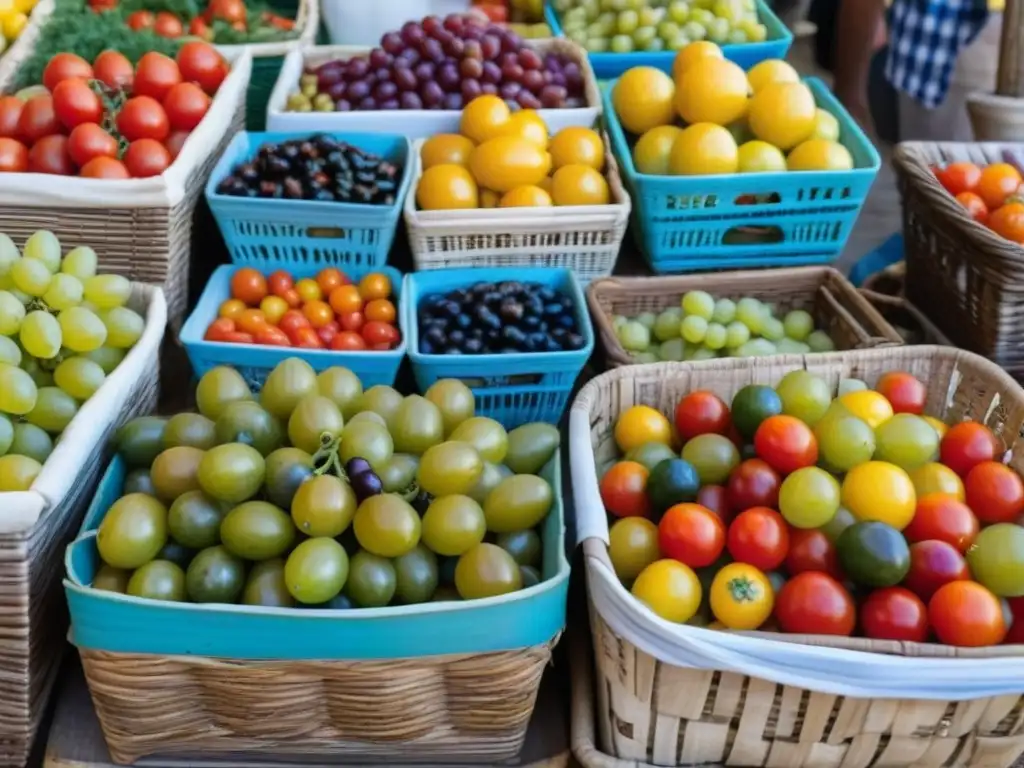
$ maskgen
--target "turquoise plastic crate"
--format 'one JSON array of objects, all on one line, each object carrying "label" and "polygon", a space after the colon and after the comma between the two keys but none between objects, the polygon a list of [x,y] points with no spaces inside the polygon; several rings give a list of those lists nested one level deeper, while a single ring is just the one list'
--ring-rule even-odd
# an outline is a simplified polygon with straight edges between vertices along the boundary
[{"label": "turquoise plastic crate", "polygon": [[[408,333],[408,353],[420,391],[424,392],[438,379],[453,378],[462,380],[471,388],[476,399],[476,413],[496,419],[508,429],[535,421],[557,424],[567,405],[576,380],[593,351],[594,333],[581,286],[571,269],[529,267],[450,269],[407,274],[404,289],[405,327]],[[583,349],[566,352],[475,355],[429,355],[419,353],[418,304],[425,295],[447,292],[483,281],[498,282],[507,280],[539,283],[559,290],[574,300],[578,327],[587,342]]]},{"label": "turquoise plastic crate", "polygon": [[390,659],[510,650],[544,644],[556,637],[565,626],[569,565],[565,553],[564,509],[561,494],[560,456],[556,454],[540,474],[553,486],[555,502],[543,525],[542,582],[510,595],[465,602],[457,601],[368,609],[337,610],[180,603],[150,600],[89,588],[101,563],[95,542],[96,530],[112,504],[120,497],[126,472],[123,460],[116,456],[102,478],[79,535],[66,551],[64,585],[71,616],[71,641],[79,648],[109,652],[207,656],[229,659],[351,660]]},{"label": "turquoise plastic crate", "polygon": [[217,194],[216,187],[238,164],[251,159],[262,144],[310,137],[311,132],[263,133],[241,132],[234,137],[215,167],[205,189],[206,198],[223,236],[233,262],[246,266],[291,269],[306,265],[348,267],[379,267],[386,263],[411,179],[411,142],[399,135],[321,132],[402,166],[401,178],[394,205],[390,206],[299,200],[246,198]]},{"label": "turquoise plastic crate", "polygon": [[[757,0],[756,4],[760,22],[766,26],[767,40],[758,43],[726,44],[721,46],[725,57],[746,69],[766,59],[785,58],[793,41],[792,33],[763,0]],[[588,53],[588,59],[598,79],[616,79],[628,69],[639,66],[652,66],[670,74],[676,51],[649,52],[645,51],[636,51],[628,53]],[[565,36],[557,13],[550,2],[546,2],[544,10],[545,19],[555,37]]]},{"label": "turquoise plastic crate", "polygon": [[[806,79],[819,107],[833,114],[840,123],[840,142],[850,151],[855,167],[849,171],[822,171],[692,176],[663,176],[638,173],[633,163],[631,145],[611,105],[611,83],[604,93],[605,118],[614,153],[633,200],[633,233],[653,272],[666,273],[731,268],[781,267],[831,263],[842,253],[880,166],[880,157],[868,138],[819,79]],[[776,202],[744,202],[756,197],[770,197]]]},{"label": "turquoise plastic crate", "polygon": [[[343,272],[355,282],[368,272],[382,272],[392,281],[393,301],[397,301],[396,318],[402,339],[398,347],[390,351],[352,352],[205,341],[203,337],[209,324],[217,317],[220,304],[230,297],[230,280],[238,266],[222,265],[214,271],[195,308],[180,331],[180,338],[197,377],[219,364],[233,366],[240,372],[253,390],[258,392],[269,373],[279,362],[291,357],[298,357],[306,361],[318,372],[332,366],[345,366],[357,375],[365,387],[381,384],[393,385],[407,347],[403,304],[405,300],[402,275],[392,267],[344,267]],[[317,265],[290,269],[291,274],[297,279],[314,276],[322,267]],[[280,267],[259,267],[265,275]]]}]

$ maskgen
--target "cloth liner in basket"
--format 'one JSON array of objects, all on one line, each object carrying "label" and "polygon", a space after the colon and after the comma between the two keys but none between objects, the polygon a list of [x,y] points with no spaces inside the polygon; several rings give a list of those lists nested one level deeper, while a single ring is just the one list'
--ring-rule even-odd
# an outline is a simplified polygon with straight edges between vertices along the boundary
[{"label": "cloth liner in basket", "polygon": [[0,667],[6,671],[0,678],[0,766],[21,768],[26,762],[37,730],[44,715],[55,676],[62,662],[68,613],[59,582],[65,545],[74,537],[109,454],[107,443],[114,429],[132,417],[147,413],[156,405],[159,389],[159,350],[167,320],[165,300],[161,289],[136,283],[128,305],[145,316],[144,334],[90,400],[84,403],[59,440],[29,492],[0,493]]},{"label": "cloth liner in basket", "polygon": [[[0,230],[20,244],[37,229],[50,229],[66,246],[89,245],[98,253],[100,272],[121,274],[133,281],[161,285],[166,296],[169,320],[176,324],[182,322],[187,303],[188,277],[194,209],[203,192],[206,177],[235,132],[241,128],[245,110],[245,96],[253,58],[244,48],[232,62],[231,72],[223,82],[202,122],[191,133],[177,158],[163,174],[147,179],[114,180],[62,177],[34,173],[6,174],[0,187]],[[21,64],[31,52],[39,27],[29,26],[0,63],[0,94],[9,86]],[[44,13],[52,9],[53,0],[40,0]]]},{"label": "cloth liner in basket", "polygon": [[603,751],[636,765],[708,765],[868,768],[872,766],[935,768],[954,764],[971,768],[1008,767],[1024,750],[1024,645],[964,650],[941,645],[830,637],[720,631],[664,622],[635,600],[616,578],[608,554],[608,526],[597,478],[618,456],[612,431],[618,414],[633,404],[647,404],[669,414],[683,395],[698,389],[711,390],[728,401],[743,386],[754,383],[773,385],[788,371],[806,369],[823,377],[835,388],[841,378],[861,378],[872,384],[887,371],[908,371],[928,386],[926,412],[954,423],[970,418],[987,424],[1009,446],[1009,464],[1019,472],[1024,466],[1024,391],[999,367],[976,355],[946,347],[918,346],[796,356],[623,367],[598,376],[581,390],[571,410],[569,432],[577,531],[584,550],[597,680]]}]

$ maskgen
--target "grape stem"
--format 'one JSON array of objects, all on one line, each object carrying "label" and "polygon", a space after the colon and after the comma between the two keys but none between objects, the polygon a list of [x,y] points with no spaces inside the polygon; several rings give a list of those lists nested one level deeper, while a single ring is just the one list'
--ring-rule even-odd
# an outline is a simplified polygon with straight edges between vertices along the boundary
[{"label": "grape stem", "polygon": [[323,432],[320,436],[320,447],[313,456],[314,475],[332,474],[337,477],[347,481],[348,477],[342,466],[339,453],[340,453],[341,438],[328,432]]}]

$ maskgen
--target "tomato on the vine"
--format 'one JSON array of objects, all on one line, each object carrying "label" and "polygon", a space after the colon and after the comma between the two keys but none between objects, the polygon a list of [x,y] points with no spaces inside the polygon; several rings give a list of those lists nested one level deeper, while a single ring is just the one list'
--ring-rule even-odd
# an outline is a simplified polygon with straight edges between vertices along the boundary
[{"label": "tomato on the vine", "polygon": [[982,523],[1016,522],[1024,512],[1024,483],[1017,472],[1005,465],[995,461],[981,462],[971,469],[964,481],[966,503]]},{"label": "tomato on the vine", "polygon": [[96,123],[84,123],[75,127],[71,132],[68,138],[68,151],[74,163],[80,167],[84,166],[91,160],[97,157],[116,158],[118,153],[118,144],[117,140]]},{"label": "tomato on the vine", "polygon": [[127,18],[126,21],[128,27],[137,31],[150,28],[154,25],[155,17],[153,13],[149,11],[142,10],[131,13]]},{"label": "tomato on the vine", "polygon": [[775,600],[774,589],[768,577],[756,567],[741,563],[732,563],[725,566],[716,574],[711,586],[709,602],[714,617],[727,628],[737,630],[755,630],[762,626],[771,615]]},{"label": "tomato on the vine", "polygon": [[163,141],[169,134],[170,128],[166,112],[158,101],[148,96],[136,96],[126,102],[117,116],[117,127],[122,136],[130,142],[145,138]]},{"label": "tomato on the vine", "polygon": [[209,42],[214,39],[214,35],[213,31],[207,22],[202,17],[198,17],[193,18],[189,25],[189,35],[200,38]]},{"label": "tomato on the vine", "polygon": [[376,345],[380,344],[385,345],[389,348],[396,344],[400,341],[400,335],[397,329],[391,324],[378,321],[369,321],[363,327],[361,333],[366,342],[371,345]]},{"label": "tomato on the vine", "polygon": [[940,461],[963,478],[978,464],[995,459],[999,448],[997,439],[988,427],[977,422],[967,421],[952,426],[943,437],[940,443]]},{"label": "tomato on the vine", "polygon": [[176,57],[177,65],[180,69],[181,80],[197,83],[209,96],[215,94],[228,73],[228,67],[227,63],[218,51],[208,43],[204,42],[195,41],[186,43],[180,48]]},{"label": "tomato on the vine", "polygon": [[186,131],[190,131],[198,125],[206,114],[210,107],[211,99],[200,87],[190,82],[185,82],[174,85],[169,91],[162,102],[172,129]]},{"label": "tomato on the vine", "polygon": [[779,567],[785,560],[790,544],[788,527],[779,512],[766,507],[753,507],[740,513],[730,524],[728,532],[728,551],[735,561],[751,564],[763,571],[771,571]]},{"label": "tomato on the vine", "polygon": [[930,540],[915,543],[910,546],[910,568],[902,583],[907,588],[926,601],[941,587],[950,582],[970,579],[969,568],[963,555],[952,545],[944,541]]},{"label": "tomato on the vine", "polygon": [[72,53],[58,53],[51,58],[45,67],[42,78],[43,84],[51,94],[60,82],[67,79],[78,78],[87,81],[94,77],[93,67],[84,58]]},{"label": "tomato on the vine", "polygon": [[68,153],[68,138],[62,135],[50,135],[36,141],[29,152],[29,172],[59,175],[72,175],[76,169]]},{"label": "tomato on the vine", "polygon": [[813,432],[805,423],[794,417],[786,415],[773,415],[763,421],[758,428],[754,436],[754,445],[757,455],[778,472],[785,475],[804,467],[814,466],[818,458],[818,444]]},{"label": "tomato on the vine", "polygon": [[927,608],[920,598],[908,589],[896,586],[876,590],[869,595],[860,608],[860,617],[861,629],[867,638],[915,642],[927,641],[929,629]]},{"label": "tomato on the vine", "polygon": [[813,571],[808,571],[795,576],[785,583],[776,598],[775,614],[783,631],[798,634],[818,634],[848,636],[852,635],[856,622],[856,613],[854,601],[848,591],[834,578],[824,573]]},{"label": "tomato on the vine", "polygon": [[18,138],[18,123],[22,113],[25,103],[22,99],[14,96],[0,96],[0,138]]},{"label": "tomato on the vine", "polygon": [[894,413],[908,413],[918,415],[923,414],[927,393],[925,387],[917,378],[906,372],[896,371],[887,373],[880,377],[876,385],[875,390],[888,400]]},{"label": "tomato on the vine", "polygon": [[767,462],[757,458],[744,461],[736,467],[730,475],[727,486],[727,492],[731,508],[737,513],[752,507],[763,507],[776,508],[778,501],[781,479],[778,474]]},{"label": "tomato on the vine", "polygon": [[230,23],[239,22],[245,22],[247,18],[247,14],[245,4],[242,0],[210,0],[208,7],[208,11],[212,18],[225,20]]},{"label": "tomato on the vine", "polygon": [[[650,503],[647,497],[646,488],[649,472],[642,464],[630,461],[620,461],[613,465],[602,478],[600,484],[600,495],[608,511],[617,517],[648,516],[650,512]],[[342,332],[336,337],[336,341],[349,332]],[[353,333],[362,341],[362,337]]]},{"label": "tomato on the vine", "polygon": [[930,600],[928,607],[929,620],[941,643],[962,647],[980,647],[1000,644],[1008,632],[1001,601],[991,592],[982,585],[972,581],[955,581],[946,584],[937,590]]},{"label": "tomato on the vine", "polygon": [[680,400],[675,409],[674,420],[676,428],[683,441],[687,441],[699,435],[710,433],[728,435],[731,424],[730,412],[725,402],[712,392],[701,390],[689,393]]},{"label": "tomato on the vine", "polygon": [[903,531],[909,543],[930,540],[944,541],[954,546],[962,553],[966,552],[973,543],[979,531],[979,523],[977,517],[967,505],[953,497],[943,493],[930,493],[918,499],[913,518]]},{"label": "tomato on the vine", "polygon": [[103,116],[103,107],[99,97],[89,86],[87,82],[78,78],[70,78],[61,81],[54,90],[52,94],[54,111],[59,121],[69,130],[81,124],[88,123],[99,123]]},{"label": "tomato on the vine", "polygon": [[133,91],[134,96],[146,96],[150,97],[161,103],[172,87],[183,80],[181,71],[175,60],[157,52],[151,51],[141,57],[136,67]]},{"label": "tomato on the vine", "polygon": [[818,571],[826,573],[838,579],[842,578],[842,572],[840,568],[834,543],[819,529],[803,529],[792,527],[789,530],[789,548],[784,562],[786,570],[792,575],[808,571]]},{"label": "tomato on the vine", "polygon": [[59,133],[60,125],[54,110],[53,100],[51,94],[46,94],[33,97],[26,102],[20,114],[17,131],[18,136],[28,144],[33,144],[44,137]]},{"label": "tomato on the vine", "polygon": [[130,89],[134,80],[134,69],[128,59],[122,54],[115,50],[109,49],[100,53],[93,62],[94,76],[109,87]]},{"label": "tomato on the vine", "polygon": [[176,38],[181,37],[184,33],[184,27],[180,19],[172,13],[168,12],[158,12],[154,20],[153,30],[157,35],[167,38]]},{"label": "tomato on the vine", "polygon": [[172,160],[169,152],[159,141],[148,138],[143,138],[131,142],[123,158],[123,162],[133,178],[146,178],[159,175],[165,171],[170,165]]},{"label": "tomato on the vine", "polygon": [[665,557],[679,561],[693,568],[701,568],[711,565],[720,557],[725,545],[726,533],[723,523],[717,515],[701,505],[692,503],[682,503],[669,508],[665,513],[658,525],[659,534],[658,538],[660,550]]}]

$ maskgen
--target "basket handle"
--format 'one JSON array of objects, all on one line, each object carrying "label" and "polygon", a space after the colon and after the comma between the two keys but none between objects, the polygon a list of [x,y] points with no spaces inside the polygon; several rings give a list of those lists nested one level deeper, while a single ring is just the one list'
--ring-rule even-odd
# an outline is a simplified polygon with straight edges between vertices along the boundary
[{"label": "basket handle", "polygon": [[85,532],[67,546],[65,553],[65,568],[67,581],[78,587],[90,587],[92,583],[87,583],[80,573],[80,568],[88,559],[98,559],[98,550],[95,542],[99,531],[91,530]]},{"label": "basket handle", "polygon": [[601,305],[598,299],[598,291],[615,291],[622,285],[616,278],[598,278],[589,284],[585,293],[587,304],[597,332],[603,346],[608,365],[613,366],[628,365],[633,364],[633,360],[624,349],[616,336],[612,322],[612,318]]}]

